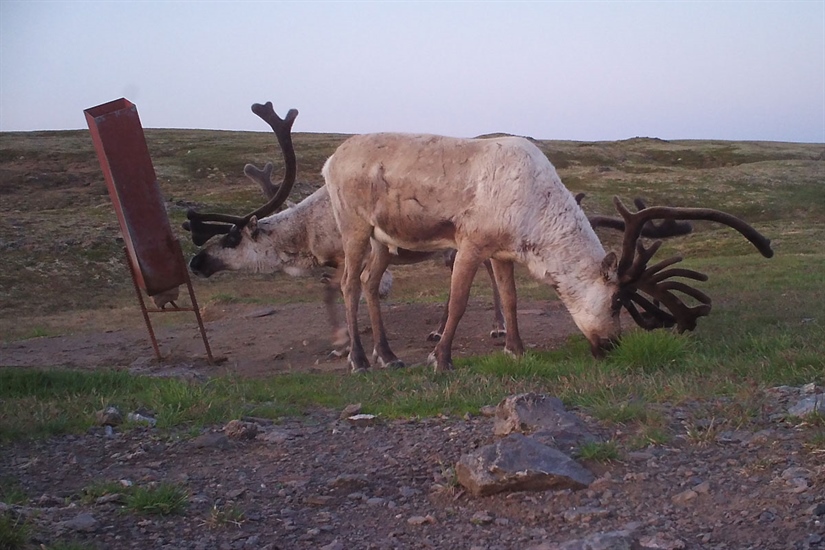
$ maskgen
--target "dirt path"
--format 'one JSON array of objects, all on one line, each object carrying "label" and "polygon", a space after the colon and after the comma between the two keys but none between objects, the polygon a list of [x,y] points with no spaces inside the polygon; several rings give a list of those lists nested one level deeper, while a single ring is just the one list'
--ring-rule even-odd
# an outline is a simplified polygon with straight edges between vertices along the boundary
[{"label": "dirt path", "polygon": [[[205,351],[193,315],[190,324],[172,328],[155,328],[163,359],[160,364],[156,361],[145,327],[97,332],[85,332],[70,336],[37,338],[0,345],[0,366],[66,366],[74,368],[130,367],[139,372],[163,373],[192,369],[206,375],[231,373],[245,377],[259,377],[281,372],[346,370],[346,360],[327,357],[331,349],[331,333],[323,305],[316,303],[299,303],[270,307],[239,305],[211,306],[204,313],[209,342],[215,356],[227,358],[219,366],[209,366],[205,360]],[[440,304],[388,303],[383,307],[391,345],[398,356],[410,366],[425,361],[434,344],[425,338],[439,323],[441,312]],[[577,330],[570,317],[559,302],[524,303],[519,310],[519,325],[527,348],[551,348]],[[471,304],[461,322],[454,346],[454,357],[481,355],[503,348],[503,339],[492,339],[489,335],[493,318],[491,306],[482,299]],[[366,318],[361,323],[365,348],[370,349],[371,336]],[[158,323],[156,314],[151,321]]]}]

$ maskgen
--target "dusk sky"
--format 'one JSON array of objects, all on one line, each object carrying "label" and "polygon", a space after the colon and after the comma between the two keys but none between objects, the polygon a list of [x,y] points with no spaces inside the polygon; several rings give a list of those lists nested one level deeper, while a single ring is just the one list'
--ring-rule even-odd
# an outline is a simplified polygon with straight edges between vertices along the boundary
[{"label": "dusk sky", "polygon": [[353,133],[384,131],[422,132],[464,137],[500,132],[550,139],[594,141],[632,138],[753,140],[825,143],[825,0],[791,1],[369,2],[72,1],[0,0],[0,131],[86,129],[82,110],[123,96],[136,104],[144,127],[270,131],[250,110],[251,103],[271,101],[280,115],[294,107],[300,111],[294,131]]}]

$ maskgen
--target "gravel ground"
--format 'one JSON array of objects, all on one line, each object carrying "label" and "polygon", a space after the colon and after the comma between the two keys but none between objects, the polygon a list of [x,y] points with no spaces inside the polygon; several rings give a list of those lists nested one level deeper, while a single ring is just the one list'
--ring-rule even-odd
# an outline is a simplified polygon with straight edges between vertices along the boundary
[{"label": "gravel ground", "polygon": [[[759,418],[743,429],[704,420],[709,403],[662,406],[672,437],[668,444],[639,449],[628,447],[632,435],[626,427],[599,423],[576,410],[592,433],[619,443],[620,459],[605,463],[583,462],[597,480],[585,490],[504,493],[475,498],[455,482],[454,464],[463,454],[494,441],[493,420],[483,415],[383,422],[359,427],[339,418],[339,411],[323,411],[274,423],[260,420],[255,438],[232,437],[219,426],[199,434],[169,434],[147,427],[124,432],[98,427],[83,435],[7,445],[0,456],[0,479],[11,480],[32,499],[10,510],[27,516],[35,523],[35,542],[80,541],[99,549],[381,549],[400,548],[524,549],[581,548],[794,549],[825,548],[825,471],[821,427],[784,421],[783,412],[800,398],[800,388],[782,388],[767,392]],[[184,488],[189,500],[182,514],[163,516],[138,514],[127,509],[120,498],[109,496],[92,503],[83,498],[85,487],[123,480],[138,487],[170,482]]]}]

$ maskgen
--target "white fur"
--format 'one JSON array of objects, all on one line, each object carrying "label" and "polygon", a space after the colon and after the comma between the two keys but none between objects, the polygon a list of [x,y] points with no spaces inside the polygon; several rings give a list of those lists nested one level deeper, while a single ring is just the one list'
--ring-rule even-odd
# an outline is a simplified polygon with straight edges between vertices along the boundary
[{"label": "white fur", "polygon": [[369,134],[348,138],[325,164],[322,172],[328,186],[334,214],[344,239],[345,252],[361,248],[363,240],[370,236],[390,247],[401,247],[414,250],[432,250],[454,247],[474,256],[524,264],[536,278],[553,285],[578,325],[591,342],[618,337],[618,315],[609,307],[617,286],[615,273],[603,277],[601,265],[606,254],[587,218],[544,154],[532,143],[524,138],[461,139],[427,135],[397,134]]}]

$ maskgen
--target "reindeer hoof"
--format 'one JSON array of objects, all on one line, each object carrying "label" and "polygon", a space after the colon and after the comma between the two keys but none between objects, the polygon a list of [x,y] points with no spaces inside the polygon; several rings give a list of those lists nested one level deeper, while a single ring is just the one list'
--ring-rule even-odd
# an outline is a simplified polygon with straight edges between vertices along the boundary
[{"label": "reindeer hoof", "polygon": [[446,362],[439,362],[434,351],[428,357],[427,362],[427,366],[433,366],[436,373],[437,372],[451,371],[455,369],[450,361]]},{"label": "reindeer hoof", "polygon": [[348,350],[344,349],[344,350],[333,349],[335,350],[330,351],[326,358],[329,360],[334,360],[339,359],[343,357],[347,354]]},{"label": "reindeer hoof", "polygon": [[436,342],[440,341],[441,337],[441,333],[437,332],[438,331],[433,331],[428,335],[426,340],[432,342]]},{"label": "reindeer hoof", "polygon": [[490,337],[493,338],[498,338],[505,337],[506,335],[506,330],[504,329],[492,329],[490,333]]},{"label": "reindeer hoof", "polygon": [[364,374],[368,372],[368,369],[363,367],[358,367],[352,366],[351,370],[351,374],[357,375],[360,374]]},{"label": "reindeer hoof", "polygon": [[380,367],[383,368],[393,370],[402,369],[406,366],[403,361],[397,359],[386,363],[380,360]]}]

